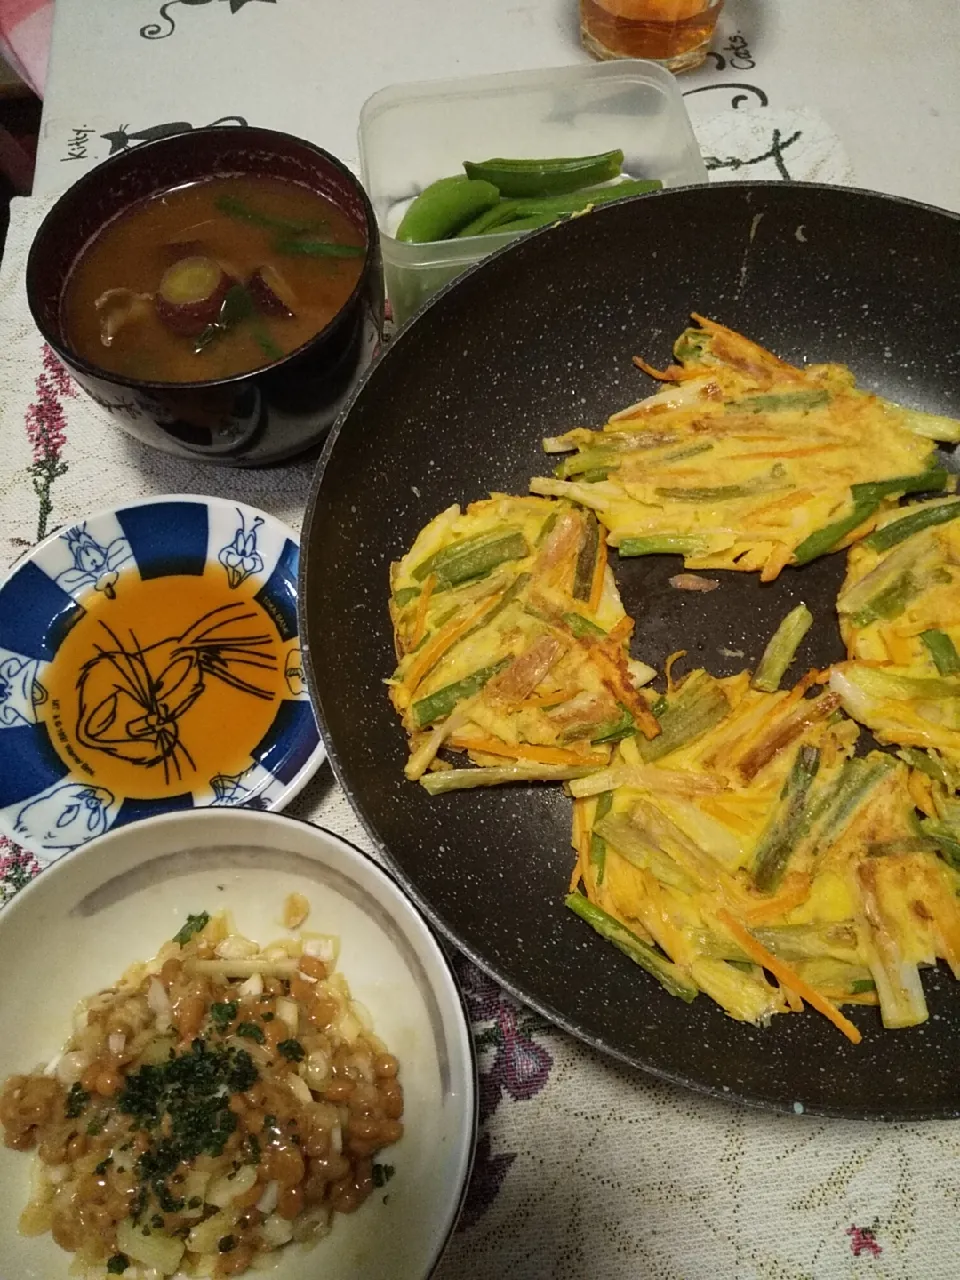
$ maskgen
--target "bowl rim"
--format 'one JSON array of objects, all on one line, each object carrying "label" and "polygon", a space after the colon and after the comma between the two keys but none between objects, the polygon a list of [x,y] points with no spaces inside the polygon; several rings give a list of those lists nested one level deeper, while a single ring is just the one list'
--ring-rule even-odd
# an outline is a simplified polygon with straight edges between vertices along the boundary
[{"label": "bowl rim", "polygon": [[[243,500],[192,493],[164,493],[129,500],[79,516],[53,530],[37,543],[25,550],[0,575],[0,597],[16,574],[46,548],[80,525],[100,519],[114,517],[120,511],[151,506],[162,503],[194,503],[223,508],[235,509],[239,506],[267,519],[286,535],[298,549],[298,567],[296,578],[298,606],[298,635],[302,654],[303,641],[299,631],[300,618],[299,607],[300,574],[299,563],[302,556],[301,538],[290,526],[271,513]],[[312,694],[307,686],[309,703],[313,716],[317,742],[303,766],[283,789],[273,807],[265,812],[273,814],[293,801],[313,778],[328,757],[326,747],[313,705]],[[80,849],[110,834],[153,819],[149,818],[112,827],[106,832],[52,859],[48,865],[52,865]],[[245,807],[237,804],[197,806],[188,812],[223,809],[236,811]],[[4,819],[0,809],[0,834],[17,843],[19,838]]]},{"label": "bowl rim", "polygon": [[[345,318],[362,299],[372,273],[379,270],[380,233],[376,215],[362,182],[343,161],[319,145],[291,133],[251,125],[237,126],[210,125],[147,141],[108,158],[84,174],[58,196],[36,230],[28,254],[25,272],[26,297],[31,316],[43,339],[69,369],[120,387],[162,393],[197,391],[242,384],[245,380],[281,370],[307,353],[316,344],[332,335],[345,322]],[[52,234],[50,225],[76,202],[80,202],[103,181],[126,166],[143,163],[136,158],[147,155],[147,168],[158,151],[172,150],[194,139],[214,136],[236,137],[260,136],[269,147],[271,139],[301,147],[327,162],[352,185],[363,209],[366,226],[366,244],[363,265],[353,290],[325,327],[283,357],[247,371],[220,378],[189,381],[172,381],[134,378],[108,370],[79,354],[67,340],[61,328],[56,333],[39,319],[35,302],[35,279],[44,240]],[[127,205],[98,226],[73,259],[60,285],[58,309],[62,304],[67,282],[82,254],[110,223],[163,192],[179,189],[184,184],[160,185],[153,192]],[[228,175],[213,173],[201,181]]]},{"label": "bowl rim", "polygon": [[[0,931],[10,912],[22,911],[24,903],[31,905],[54,874],[64,874],[78,858],[97,857],[102,845],[161,824],[166,825],[197,821],[203,824],[229,817],[256,826],[303,828],[336,843],[362,872],[386,885],[409,918],[418,926],[435,959],[449,1003],[465,1067],[459,1083],[464,1101],[457,1133],[458,1152],[458,1190],[437,1233],[437,1241],[424,1273],[425,1280],[434,1274],[456,1230],[468,1196],[479,1134],[478,1062],[465,995],[439,932],[394,874],[356,844],[326,826],[293,815],[238,808],[182,810],[153,816],[109,831],[73,849],[36,875],[0,911]],[[136,865],[145,865],[154,857],[150,840],[141,840]],[[430,979],[431,990],[440,985]]]}]

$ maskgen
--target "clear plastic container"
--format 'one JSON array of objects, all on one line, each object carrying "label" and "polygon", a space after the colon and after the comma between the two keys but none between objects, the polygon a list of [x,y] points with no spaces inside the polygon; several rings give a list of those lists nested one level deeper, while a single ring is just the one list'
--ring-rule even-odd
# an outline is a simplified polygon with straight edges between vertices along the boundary
[{"label": "clear plastic container", "polygon": [[623,172],[631,178],[658,178],[668,187],[707,182],[707,174],[674,76],[650,62],[620,60],[559,68],[391,86],[368,98],[360,113],[359,139],[362,179],[373,204],[382,233],[386,286],[397,322],[402,322],[435,291],[475,262],[524,233],[505,233],[423,244],[400,243],[392,235],[411,200],[435,179],[462,171],[462,162],[498,156],[532,158],[594,154],[618,148],[625,153]]}]

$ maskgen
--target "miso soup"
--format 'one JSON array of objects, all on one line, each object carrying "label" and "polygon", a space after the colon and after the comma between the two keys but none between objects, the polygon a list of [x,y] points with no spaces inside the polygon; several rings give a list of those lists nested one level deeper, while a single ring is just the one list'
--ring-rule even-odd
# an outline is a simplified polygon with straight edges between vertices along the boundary
[{"label": "miso soup", "polygon": [[154,196],[114,219],[83,249],[68,278],[63,297],[63,328],[67,341],[82,356],[103,369],[137,379],[178,383],[217,379],[251,371],[288,355],[325,327],[351,296],[362,270],[366,252],[365,235],[337,206],[304,186],[271,177],[217,177]]}]

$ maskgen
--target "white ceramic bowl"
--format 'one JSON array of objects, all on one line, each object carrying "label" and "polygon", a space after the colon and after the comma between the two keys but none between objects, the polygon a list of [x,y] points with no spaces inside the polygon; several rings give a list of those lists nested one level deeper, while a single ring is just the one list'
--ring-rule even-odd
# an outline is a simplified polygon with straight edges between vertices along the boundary
[{"label": "white ceramic bowl", "polygon": [[[341,940],[340,968],[356,998],[370,1010],[376,1031],[399,1058],[405,1095],[405,1135],[388,1155],[396,1175],[354,1215],[336,1216],[331,1234],[309,1253],[288,1249],[270,1274],[276,1280],[409,1280],[429,1275],[455,1225],[471,1166],[476,1126],[475,1071],[470,1036],[457,983],[431,929],[393,881],[361,852],[325,830],[278,815],[244,810],[206,809],[165,815],[113,831],[67,855],[21,892],[0,915],[0,972],[6,975],[0,1017],[0,1078],[47,1062],[64,1044],[77,1000],[115,982],[131,961],[152,956],[192,912],[230,910],[241,933],[263,943],[283,934],[279,916],[287,893],[302,892],[313,905],[306,929],[337,934]],[[32,1156],[0,1148],[0,1274],[4,1280],[65,1280],[72,1259],[47,1236],[27,1239],[17,1233],[17,1218],[27,1200]]]}]

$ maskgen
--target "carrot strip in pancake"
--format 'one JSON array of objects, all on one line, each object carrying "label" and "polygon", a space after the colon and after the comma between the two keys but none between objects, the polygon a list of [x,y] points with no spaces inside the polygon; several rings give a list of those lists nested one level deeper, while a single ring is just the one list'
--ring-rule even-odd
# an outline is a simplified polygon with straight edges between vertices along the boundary
[{"label": "carrot strip in pancake", "polygon": [[423,639],[426,629],[426,620],[431,598],[438,581],[436,574],[431,573],[426,580],[421,591],[412,635],[410,641],[410,649],[414,649]]},{"label": "carrot strip in pancake", "polygon": [[854,1044],[859,1044],[863,1038],[857,1027],[840,1012],[835,1005],[809,984],[787,964],[772,954],[741,924],[722,906],[716,912],[717,919],[724,925],[741,948],[757,963],[772,974],[782,986],[787,987],[828,1019]]},{"label": "carrot strip in pancake", "polygon": [[505,593],[504,588],[485,598],[480,605],[465,618],[459,620],[455,618],[447,627],[440,631],[419,655],[402,682],[412,696],[423,678],[449,649],[464,635],[477,624],[494,605],[500,601]]}]

